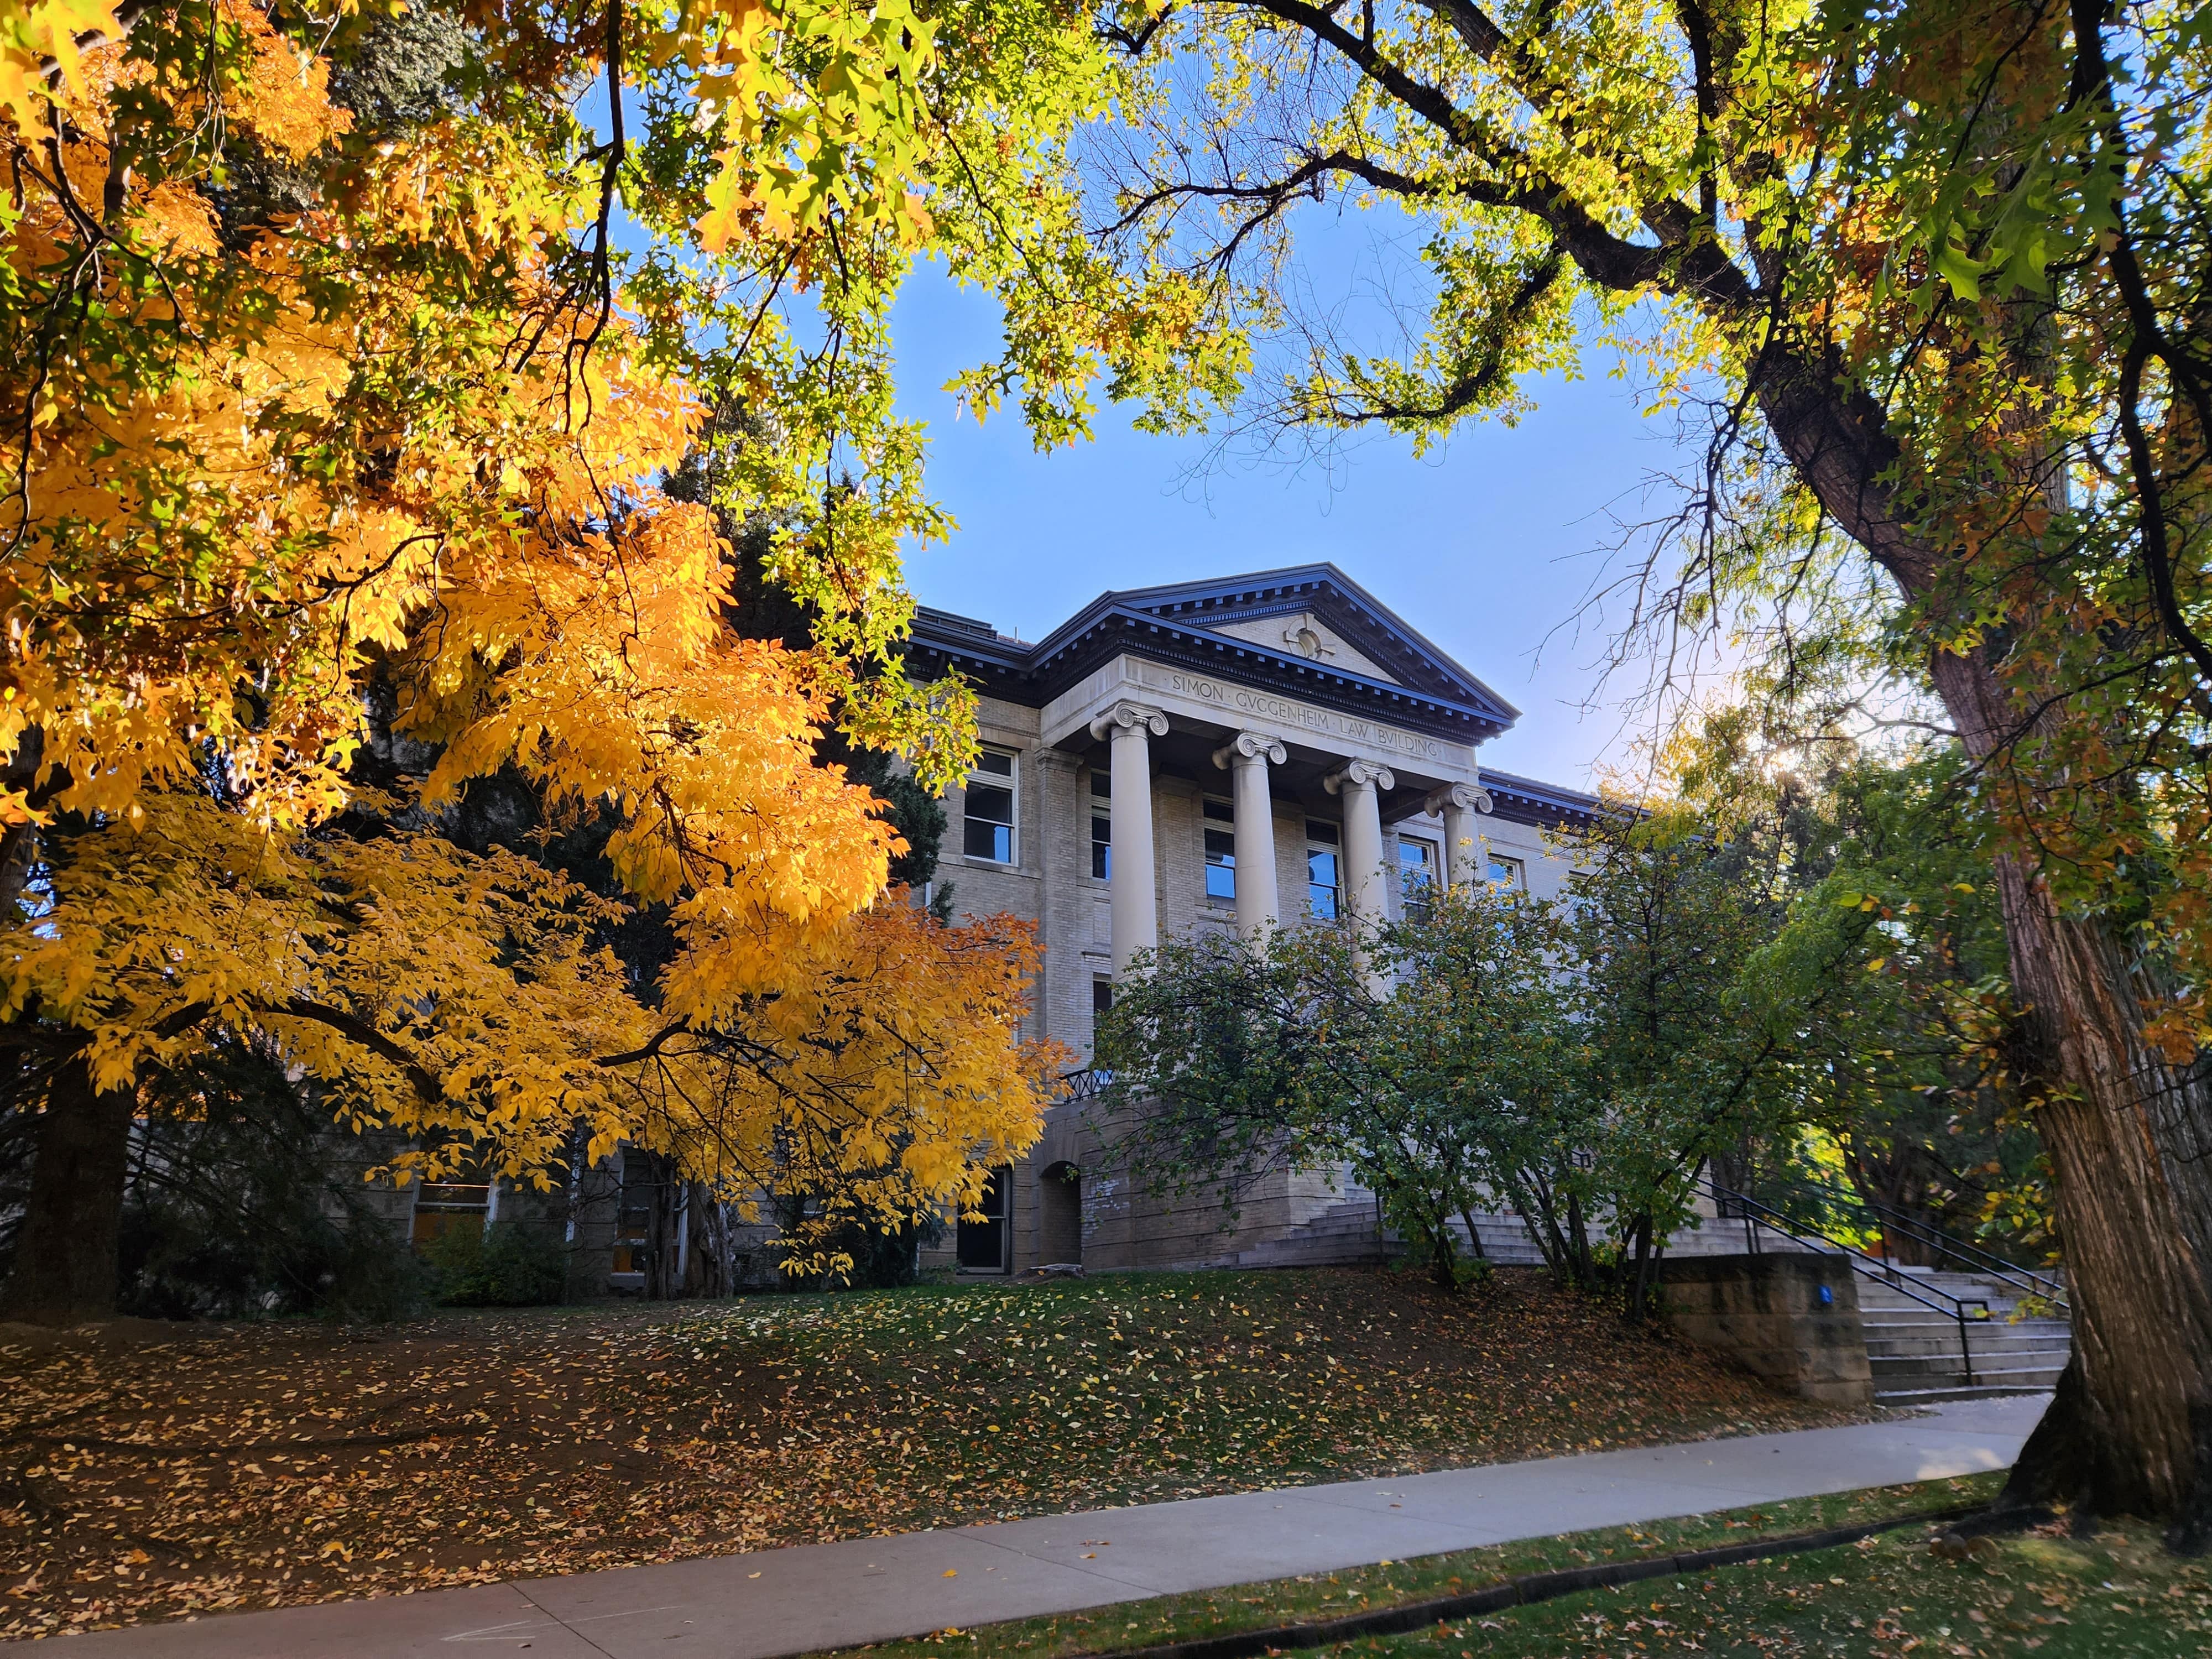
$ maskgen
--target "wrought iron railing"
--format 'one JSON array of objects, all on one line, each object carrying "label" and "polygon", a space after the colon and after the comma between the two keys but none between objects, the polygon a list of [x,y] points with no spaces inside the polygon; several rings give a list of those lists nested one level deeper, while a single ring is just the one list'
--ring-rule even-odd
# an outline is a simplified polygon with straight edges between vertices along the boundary
[{"label": "wrought iron railing", "polygon": [[1099,1067],[1083,1067],[1062,1073],[1059,1080],[1060,1085],[1060,1102],[1066,1103],[1093,1098],[1113,1082],[1113,1074],[1110,1070]]}]

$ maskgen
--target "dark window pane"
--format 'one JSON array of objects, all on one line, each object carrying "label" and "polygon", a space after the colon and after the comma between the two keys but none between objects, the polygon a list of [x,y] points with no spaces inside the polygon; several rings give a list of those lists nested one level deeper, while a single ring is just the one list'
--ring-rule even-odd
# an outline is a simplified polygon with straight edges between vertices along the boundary
[{"label": "dark window pane", "polygon": [[1109,844],[1101,842],[1094,842],[1091,849],[1091,873],[1096,879],[1108,880],[1111,879],[1111,848]]},{"label": "dark window pane", "polygon": [[1113,1000],[1113,983],[1109,979],[1094,976],[1092,1003],[1094,1014],[1103,1012],[1110,1009]]},{"label": "dark window pane", "polygon": [[1000,1170],[990,1172],[984,1194],[977,1207],[986,1218],[977,1223],[961,1218],[956,1226],[956,1250],[960,1267],[971,1270],[1003,1273],[1006,1267],[1007,1220],[1012,1170]]},{"label": "dark window pane", "polygon": [[1218,859],[1234,860],[1235,843],[1233,833],[1208,829],[1204,833],[1205,851],[1209,860]]},{"label": "dark window pane", "polygon": [[1012,777],[1014,767],[1014,759],[1012,754],[985,750],[980,755],[977,764],[978,771],[1001,776]]},{"label": "dark window pane", "polygon": [[1203,804],[1203,815],[1206,819],[1218,823],[1234,823],[1233,807],[1228,803],[1207,799]]},{"label": "dark window pane", "polygon": [[1013,818],[1013,796],[1010,789],[971,783],[967,789],[964,810],[963,850],[969,856],[1010,863],[1013,861],[1012,824]]},{"label": "dark window pane", "polygon": [[968,856],[1003,863],[1013,863],[1012,833],[1010,826],[970,819],[964,825],[963,850]]},{"label": "dark window pane", "polygon": [[1340,839],[1337,824],[1322,821],[1309,820],[1307,825],[1307,835],[1310,841],[1330,846],[1338,845]]},{"label": "dark window pane", "polygon": [[1110,771],[1103,767],[1094,767],[1090,773],[1091,794],[1097,799],[1111,799]]}]

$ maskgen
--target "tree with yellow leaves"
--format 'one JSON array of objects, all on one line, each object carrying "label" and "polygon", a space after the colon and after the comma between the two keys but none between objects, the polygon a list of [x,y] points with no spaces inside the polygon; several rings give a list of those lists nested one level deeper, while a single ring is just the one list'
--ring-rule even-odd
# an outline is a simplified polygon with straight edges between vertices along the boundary
[{"label": "tree with yellow leaves", "polygon": [[[0,752],[7,756],[0,1031],[18,1094],[41,1101],[33,1189],[5,1301],[9,1316],[68,1322],[109,1307],[126,1141],[143,1080],[227,1034],[271,1044],[318,1080],[348,1121],[416,1136],[401,1178],[474,1164],[541,1185],[580,1125],[592,1158],[635,1140],[741,1200],[781,1179],[838,1193],[839,1216],[895,1224],[978,1195],[983,1172],[1033,1141],[1053,1056],[1018,1038],[1034,942],[1010,921],[949,930],[886,890],[896,841],[873,795],[817,753],[832,723],[941,786],[973,754],[972,698],[960,685],[912,686],[899,666],[898,539],[945,529],[919,494],[919,435],[891,418],[883,315],[915,249],[950,237],[982,271],[981,179],[1016,176],[1058,130],[1042,112],[1094,67],[1077,30],[1048,71],[993,62],[921,84],[936,32],[903,6],[527,7],[377,15],[243,0],[191,5],[0,0],[0,115],[12,194],[1,210]],[[592,893],[527,859],[464,853],[435,831],[470,780],[506,770],[560,810],[609,816],[620,897]],[[731,626],[732,561],[716,515],[773,524],[766,572],[809,608],[811,645],[744,638]],[[392,799],[365,794],[355,765],[379,698],[395,733],[435,755],[428,774]],[[675,957],[642,983],[605,946],[624,906],[665,910]],[[713,503],[671,498],[661,481],[698,445],[721,455]],[[571,106],[593,79],[613,95],[596,131]],[[617,205],[646,230],[642,253],[616,246]],[[957,150],[968,183],[922,199]]]}]

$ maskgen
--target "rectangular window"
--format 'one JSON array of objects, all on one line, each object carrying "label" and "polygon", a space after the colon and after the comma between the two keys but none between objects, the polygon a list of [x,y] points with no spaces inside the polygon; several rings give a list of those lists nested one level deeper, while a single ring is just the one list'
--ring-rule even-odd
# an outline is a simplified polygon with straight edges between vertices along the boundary
[{"label": "rectangular window", "polygon": [[489,1183],[463,1181],[418,1184],[411,1231],[412,1243],[420,1246],[457,1227],[471,1227],[481,1232],[489,1224],[491,1194]]},{"label": "rectangular window", "polygon": [[1401,837],[1397,844],[1403,913],[1409,921],[1426,921],[1432,915],[1436,891],[1437,858],[1432,842]]},{"label": "rectangular window", "polygon": [[1093,975],[1091,1006],[1094,1016],[1109,1011],[1113,1004],[1113,981],[1109,976]]},{"label": "rectangular window", "polygon": [[1111,880],[1110,777],[1104,770],[1094,768],[1091,772],[1091,872],[1095,879]]},{"label": "rectangular window", "polygon": [[1009,751],[984,750],[968,781],[963,807],[963,851],[967,857],[1010,865],[1016,861],[1015,756]]},{"label": "rectangular window", "polygon": [[1215,828],[1217,824],[1234,825],[1234,809],[1226,802],[1207,799],[1203,804],[1204,882],[1206,896],[1212,900],[1233,901],[1236,896],[1235,842],[1232,828]]},{"label": "rectangular window", "polygon": [[1012,1174],[1011,1166],[991,1170],[978,1209],[981,1213],[982,1220],[959,1219],[956,1225],[956,1253],[959,1267],[964,1271],[1002,1273],[1009,1271],[1011,1234],[1009,1224]]},{"label": "rectangular window", "polygon": [[1340,830],[1335,824],[1310,819],[1307,823],[1309,881],[1309,907],[1312,916],[1323,921],[1334,921],[1339,914],[1340,890]]},{"label": "rectangular window", "polygon": [[652,1214],[660,1183],[650,1157],[625,1147],[621,1159],[621,1185],[618,1197],[611,1272],[620,1274],[645,1273],[651,1253]]},{"label": "rectangular window", "polygon": [[1489,879],[1493,885],[1512,890],[1524,889],[1524,872],[1522,861],[1492,854],[1489,865]]}]

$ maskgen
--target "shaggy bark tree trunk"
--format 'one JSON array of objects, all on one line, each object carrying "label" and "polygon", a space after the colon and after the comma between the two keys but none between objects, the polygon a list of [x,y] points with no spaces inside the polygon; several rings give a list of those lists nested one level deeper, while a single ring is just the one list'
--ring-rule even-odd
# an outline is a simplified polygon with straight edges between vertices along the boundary
[{"label": "shaggy bark tree trunk", "polygon": [[64,1060],[52,1078],[36,1133],[30,1193],[4,1296],[0,1296],[0,1318],[63,1328],[112,1316],[118,1291],[119,1235],[134,1101],[129,1091],[104,1092],[95,1090],[82,1056]]},{"label": "shaggy bark tree trunk", "polygon": [[[2074,1358],[2051,1409],[2015,1469],[2008,1497],[2076,1500],[2097,1510],[2170,1519],[2177,1547],[2198,1549],[2212,1540],[2212,1101],[2205,1082],[2172,1068],[2145,1042],[2143,1007],[2119,940],[2103,920],[2060,915],[2037,874],[2008,856],[1996,871],[2015,996],[2027,1008],[2025,1062],[2041,1080],[2059,1085],[2037,1121],[2053,1170],[2075,1327]],[[1886,481],[1900,456],[1876,403],[1849,391],[1835,366],[1780,357],[1757,378],[1761,410],[1798,472],[1843,529],[1881,563],[1911,599],[1929,595],[1947,571],[1943,555],[1915,541]],[[1936,649],[1930,673],[1966,751],[1978,762],[1998,755],[2020,725],[2009,693],[1986,642],[1966,656]]]},{"label": "shaggy bark tree trunk", "polygon": [[[2173,1520],[2177,1544],[2201,1547],[2212,1516],[2212,1468],[2207,1456],[2212,1409],[2212,1166],[2206,1158],[2204,1086],[2177,1073],[2144,1039],[2142,998],[2121,943],[2102,919],[2061,915],[2043,882],[2015,858],[2002,857],[1996,872],[2015,998],[2023,1007],[2022,1059],[2030,1074],[2061,1085],[2037,1110],[2038,1132],[2052,1165],[2074,1318],[2073,1380],[2054,1400],[2051,1430],[2018,1466],[2009,1491],[2015,1498],[2080,1500],[2100,1512],[2140,1514]],[[1934,677],[1968,754],[1985,759],[2009,732],[2005,689],[1984,654],[1938,656]]]}]

